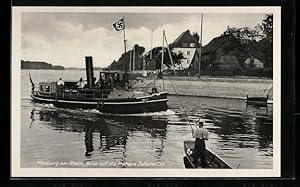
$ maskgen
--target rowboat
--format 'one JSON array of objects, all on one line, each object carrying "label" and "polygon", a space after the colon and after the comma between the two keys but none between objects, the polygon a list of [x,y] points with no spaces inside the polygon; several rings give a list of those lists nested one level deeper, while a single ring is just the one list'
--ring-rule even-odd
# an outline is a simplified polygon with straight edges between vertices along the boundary
[{"label": "rowboat", "polygon": [[249,105],[263,106],[267,106],[268,102],[269,95],[268,97],[268,95],[265,97],[249,97],[247,94],[246,104]]},{"label": "rowboat", "polygon": [[[232,167],[225,161],[212,151],[207,148],[206,147],[206,152],[207,166],[206,168],[225,169],[232,169]],[[184,151],[186,155],[183,159],[184,160],[185,168],[196,168],[194,164],[193,152],[194,148],[194,141],[192,140],[187,140],[185,141],[184,142]],[[201,169],[200,165],[197,169]],[[201,163],[200,159],[198,163]]]}]

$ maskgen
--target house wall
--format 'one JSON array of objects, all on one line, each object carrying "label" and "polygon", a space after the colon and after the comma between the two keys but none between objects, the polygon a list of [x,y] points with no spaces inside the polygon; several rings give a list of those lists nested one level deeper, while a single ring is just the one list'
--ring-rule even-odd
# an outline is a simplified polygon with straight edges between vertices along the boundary
[{"label": "house wall", "polygon": [[220,70],[232,70],[238,68],[239,68],[239,64],[236,56],[230,54],[230,50],[229,52],[225,47],[229,45],[229,44],[225,42],[223,45],[218,48],[215,52],[216,58],[214,62]]},{"label": "house wall", "polygon": [[181,52],[183,53],[183,57],[186,59],[182,59],[181,63],[182,67],[179,69],[185,69],[189,67],[191,63],[191,61],[192,61],[196,51],[196,48],[174,48],[173,51],[177,54],[179,54]]},{"label": "house wall", "polygon": [[[197,53],[197,52],[196,50],[194,58],[192,60],[192,62],[191,62],[189,67],[187,68],[190,70],[199,70],[199,61],[200,61],[199,56]],[[203,63],[201,60],[200,64],[201,62],[201,67],[200,68],[203,68],[202,63]],[[203,56],[201,56],[202,61],[203,60]]]},{"label": "house wall", "polygon": [[220,63],[218,65],[219,69],[226,70],[231,70],[235,69],[239,67],[237,60],[238,59],[234,56],[230,55],[223,55],[225,56],[221,56],[220,59]]}]

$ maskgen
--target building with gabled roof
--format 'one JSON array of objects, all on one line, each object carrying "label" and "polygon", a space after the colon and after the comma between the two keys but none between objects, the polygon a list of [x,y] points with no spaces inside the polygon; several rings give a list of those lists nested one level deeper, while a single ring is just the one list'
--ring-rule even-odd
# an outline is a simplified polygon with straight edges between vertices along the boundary
[{"label": "building with gabled roof", "polygon": [[214,38],[206,45],[202,48],[202,54],[212,53],[216,51],[218,48],[219,47],[227,40],[230,38],[226,36],[220,36],[215,38]]},{"label": "building with gabled roof", "polygon": [[198,49],[200,48],[200,44],[199,42],[196,38],[192,36],[189,30],[186,30],[186,31],[182,33],[176,38],[172,44],[170,44],[170,47],[173,48],[173,51],[178,54],[182,53],[184,58],[181,62],[181,67],[180,65],[179,69],[187,69],[193,61],[194,60],[196,60],[197,50]]},{"label": "building with gabled roof", "polygon": [[[215,68],[221,70],[233,70],[237,68],[239,68],[239,63],[237,58],[239,54],[238,49],[242,47],[239,41],[235,38],[228,35],[222,35],[213,39],[206,45],[201,49],[201,68],[207,68],[206,66],[214,67]],[[198,69],[198,61],[192,61],[194,62],[190,65],[189,69]]]}]

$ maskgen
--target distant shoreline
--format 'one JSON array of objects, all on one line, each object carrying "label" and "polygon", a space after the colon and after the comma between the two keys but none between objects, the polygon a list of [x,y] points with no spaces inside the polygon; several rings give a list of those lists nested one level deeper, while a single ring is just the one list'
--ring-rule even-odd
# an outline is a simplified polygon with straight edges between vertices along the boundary
[{"label": "distant shoreline", "polygon": [[33,69],[27,68],[23,68],[20,70],[49,70],[53,71],[54,70],[59,71],[63,71],[66,69],[37,69],[31,68]]},{"label": "distant shoreline", "polygon": [[[21,70],[84,70],[85,72],[85,68],[71,68],[57,69],[45,69],[47,68],[43,69],[31,68],[21,68]],[[94,68],[94,71],[101,71],[105,68]]]},{"label": "distant shoreline", "polygon": [[21,60],[21,69],[38,69],[49,70],[47,69],[52,70],[64,70],[64,66],[57,65],[53,65],[50,63],[45,62],[41,61],[29,61]]}]

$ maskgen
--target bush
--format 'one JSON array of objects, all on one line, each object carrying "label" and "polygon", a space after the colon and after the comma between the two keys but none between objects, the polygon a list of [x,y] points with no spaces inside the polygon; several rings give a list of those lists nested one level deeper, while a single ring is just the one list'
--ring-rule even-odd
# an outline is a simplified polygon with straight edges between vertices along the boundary
[{"label": "bush", "polygon": [[[237,68],[230,70],[222,70],[218,69],[212,70],[207,69],[201,70],[200,75],[209,76],[244,76],[263,77],[267,77],[272,78],[273,74],[273,69],[271,68],[258,69],[256,68],[249,68],[244,67],[246,68]],[[195,70],[190,70],[190,75],[197,75],[199,71]]]},{"label": "bush", "polygon": [[256,69],[258,68],[247,68],[243,70],[242,75],[244,76],[248,76],[263,77],[271,77],[273,76],[273,72],[272,68]]}]

